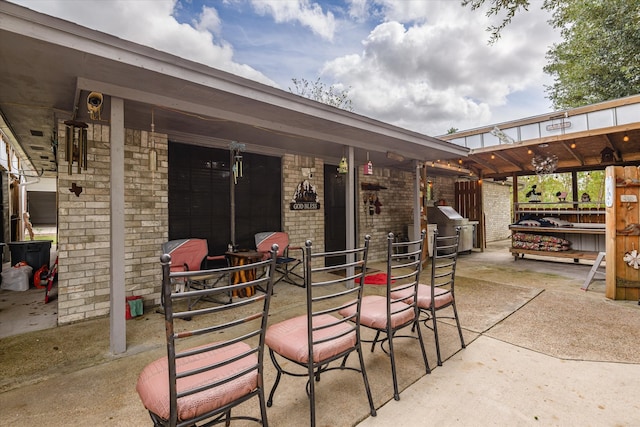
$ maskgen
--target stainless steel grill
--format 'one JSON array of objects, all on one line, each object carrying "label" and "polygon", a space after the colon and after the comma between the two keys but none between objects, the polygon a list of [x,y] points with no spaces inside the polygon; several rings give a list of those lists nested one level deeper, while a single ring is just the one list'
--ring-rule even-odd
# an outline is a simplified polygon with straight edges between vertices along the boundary
[{"label": "stainless steel grill", "polygon": [[459,252],[466,252],[471,250],[474,246],[475,227],[479,223],[476,221],[469,221],[468,218],[463,218],[455,209],[450,206],[435,206],[427,209],[428,222],[437,224],[438,235],[454,235],[456,227],[461,227],[460,233]]}]

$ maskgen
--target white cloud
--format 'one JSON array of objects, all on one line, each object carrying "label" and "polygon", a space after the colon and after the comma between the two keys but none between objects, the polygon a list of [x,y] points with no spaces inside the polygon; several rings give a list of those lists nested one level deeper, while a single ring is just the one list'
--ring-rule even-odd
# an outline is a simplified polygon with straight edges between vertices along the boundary
[{"label": "white cloud", "polygon": [[264,15],[268,14],[272,16],[276,22],[280,23],[285,22],[297,22],[311,29],[314,33],[327,40],[332,41],[336,28],[336,22],[334,16],[331,12],[324,13],[321,6],[317,3],[311,3],[307,0],[252,0],[252,4],[257,12]]},{"label": "white cloud", "polygon": [[[458,2],[387,2],[383,4],[388,20],[375,27],[364,41],[362,52],[327,61],[322,74],[351,88],[349,92],[356,112],[398,125],[429,134],[444,134],[449,127],[463,129],[480,126],[501,119],[491,114],[495,109],[505,105],[512,94],[530,89],[535,86],[542,90],[543,73],[542,68],[545,62],[545,52],[553,39],[553,35],[541,11],[526,12],[526,16],[519,17],[503,32],[503,36],[496,44],[488,45],[489,34],[485,30],[490,23],[481,11],[473,12],[460,6]],[[390,17],[411,22],[406,25]]]},{"label": "white cloud", "polygon": [[216,10],[209,7],[203,6],[202,12],[197,21],[195,21],[194,26],[199,32],[208,31],[214,34],[220,34],[221,28],[221,21],[219,16]]},{"label": "white cloud", "polygon": [[215,30],[220,27],[216,21],[217,13],[210,8],[204,8],[195,25],[181,24],[173,16],[175,0],[132,1],[128,0],[70,0],[60,1],[14,0],[14,2],[46,14],[54,16],[97,30],[178,56],[270,85],[276,85],[272,80],[248,65],[236,63],[233,59],[233,47],[222,39],[215,40],[210,30]]}]

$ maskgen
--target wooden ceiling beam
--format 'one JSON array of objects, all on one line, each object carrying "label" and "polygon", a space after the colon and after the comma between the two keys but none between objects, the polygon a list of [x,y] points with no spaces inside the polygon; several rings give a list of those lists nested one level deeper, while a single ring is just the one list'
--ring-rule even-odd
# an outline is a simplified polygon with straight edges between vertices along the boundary
[{"label": "wooden ceiling beam", "polygon": [[566,142],[562,142],[561,145],[579,162],[581,166],[584,166],[585,164],[584,158],[574,149],[569,146]]},{"label": "wooden ceiling beam", "polygon": [[524,170],[527,168],[523,164],[518,162],[510,156],[505,153],[507,152],[496,152],[495,155],[506,162],[516,167]]},{"label": "wooden ceiling beam", "polygon": [[499,173],[500,171],[494,166],[489,163],[486,162],[478,157],[478,156],[473,155],[468,157],[470,160],[480,165],[485,168],[489,169],[495,173]]}]

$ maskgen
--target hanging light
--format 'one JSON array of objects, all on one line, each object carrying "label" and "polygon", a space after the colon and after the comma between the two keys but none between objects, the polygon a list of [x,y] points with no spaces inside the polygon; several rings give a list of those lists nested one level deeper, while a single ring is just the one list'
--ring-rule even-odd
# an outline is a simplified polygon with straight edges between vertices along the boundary
[{"label": "hanging light", "polygon": [[549,174],[553,173],[556,169],[558,164],[558,159],[556,155],[549,155],[545,156],[539,155],[533,156],[533,158],[531,163],[535,170],[536,174]]},{"label": "hanging light", "polygon": [[348,165],[347,158],[343,156],[341,159],[337,170],[339,174],[347,174],[348,172]]},{"label": "hanging light", "polygon": [[623,141],[625,142],[629,142],[630,139],[628,135],[625,132],[625,135],[623,137]]},{"label": "hanging light", "polygon": [[373,175],[373,166],[371,161],[369,158],[369,152],[367,152],[367,164],[364,165],[364,175]]}]

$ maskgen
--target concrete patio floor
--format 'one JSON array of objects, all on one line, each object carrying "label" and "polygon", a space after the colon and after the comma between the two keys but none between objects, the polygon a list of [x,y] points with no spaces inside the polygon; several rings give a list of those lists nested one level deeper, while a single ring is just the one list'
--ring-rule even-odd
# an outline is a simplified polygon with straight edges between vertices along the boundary
[{"label": "concrete patio floor", "polygon": [[[319,384],[317,400],[318,426],[392,426],[453,425],[640,426],[640,405],[637,393],[640,374],[640,307],[635,301],[611,301],[604,298],[604,282],[598,274],[587,292],[580,290],[591,265],[533,260],[533,256],[515,261],[502,241],[482,251],[461,255],[457,275],[457,300],[467,348],[461,351],[454,325],[443,319],[441,330],[444,364],[437,368],[431,330],[423,329],[433,374],[425,376],[418,347],[410,340],[397,344],[401,401],[393,401],[388,358],[378,350],[364,353],[378,415],[370,418],[360,376],[325,376]],[[142,367],[165,352],[162,316],[148,309],[145,315],[127,322],[127,353],[117,356],[109,354],[108,319],[99,319],[77,324],[14,334],[0,339],[0,362],[3,374],[0,380],[0,425],[97,426],[140,426],[152,424],[135,391],[135,381]],[[308,426],[308,404],[302,379],[284,379],[268,414],[271,426]],[[302,290],[281,283],[276,289],[271,316],[274,321],[300,311]],[[274,377],[270,359],[265,359],[265,382],[268,391]],[[3,292],[0,299],[10,298]]]}]

